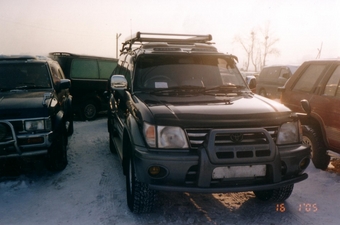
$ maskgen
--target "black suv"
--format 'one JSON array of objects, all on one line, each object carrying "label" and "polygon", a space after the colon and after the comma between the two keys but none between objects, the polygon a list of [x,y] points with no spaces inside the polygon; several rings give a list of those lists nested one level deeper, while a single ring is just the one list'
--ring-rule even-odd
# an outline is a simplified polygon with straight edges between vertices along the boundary
[{"label": "black suv", "polygon": [[67,93],[71,83],[69,79],[64,79],[63,71],[57,62],[44,57],[24,56],[0,56],[0,160],[4,161],[9,158],[22,157],[46,154],[46,164],[48,169],[55,171],[63,170],[67,164],[67,148],[68,136],[73,134],[72,97]]},{"label": "black suv", "polygon": [[137,213],[150,211],[154,205],[157,191],[204,192],[208,193],[253,191],[259,199],[283,201],[291,195],[295,183],[305,179],[309,176],[304,172],[310,161],[310,148],[302,143],[301,127],[298,116],[283,105],[279,103],[251,92],[236,66],[237,57],[218,52],[211,42],[212,35],[161,34],[157,33],[139,33],[127,39],[123,44],[118,64],[111,78],[111,94],[108,124],[110,151],[118,153],[126,179],[127,202],[131,211]]}]

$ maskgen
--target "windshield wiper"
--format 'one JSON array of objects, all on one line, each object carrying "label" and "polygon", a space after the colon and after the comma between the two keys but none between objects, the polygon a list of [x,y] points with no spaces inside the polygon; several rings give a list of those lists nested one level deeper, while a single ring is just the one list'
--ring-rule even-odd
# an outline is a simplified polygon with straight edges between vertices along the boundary
[{"label": "windshield wiper", "polygon": [[165,88],[148,89],[144,90],[152,94],[168,94],[173,93],[177,94],[182,93],[186,94],[191,93],[195,93],[205,91],[205,88],[201,86],[187,85],[182,85],[184,86],[180,86]]},{"label": "windshield wiper", "polygon": [[41,86],[37,85],[21,85],[23,86],[18,86],[14,88],[17,89],[34,89],[45,88],[49,88],[44,86],[39,85]]},{"label": "windshield wiper", "polygon": [[225,92],[223,91],[231,91],[241,89],[243,89],[247,87],[242,85],[228,84],[223,84],[225,85],[215,86],[217,87],[208,88],[207,87],[206,92],[214,92],[218,91],[217,92],[221,91]]}]

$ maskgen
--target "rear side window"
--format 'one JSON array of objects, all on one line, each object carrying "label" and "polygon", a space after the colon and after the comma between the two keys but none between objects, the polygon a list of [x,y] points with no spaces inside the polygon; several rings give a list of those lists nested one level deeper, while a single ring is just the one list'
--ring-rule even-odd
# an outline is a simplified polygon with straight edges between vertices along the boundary
[{"label": "rear side window", "polygon": [[70,73],[70,77],[73,78],[93,79],[99,79],[98,67],[97,62],[96,60],[88,59],[74,59],[72,61]]},{"label": "rear side window", "polygon": [[117,62],[104,60],[99,60],[98,62],[99,66],[100,76],[101,79],[108,79],[117,65]]},{"label": "rear side window", "polygon": [[260,79],[265,79],[263,80],[269,79],[278,78],[280,74],[281,69],[278,67],[271,67],[269,68],[264,68],[260,75]]},{"label": "rear side window", "polygon": [[322,73],[326,66],[327,65],[320,65],[315,64],[317,65],[310,65],[302,74],[295,85],[293,89],[293,90],[306,92],[310,92],[315,85],[315,84],[320,77]]},{"label": "rear side window", "polygon": [[259,76],[260,76],[260,79],[264,79],[268,77],[269,73],[269,69],[268,68],[264,68],[261,72]]},{"label": "rear side window", "polygon": [[325,87],[324,94],[324,95],[329,96],[333,96],[340,97],[340,87],[339,83],[340,79],[340,66],[338,66],[335,70],[327,83]]}]

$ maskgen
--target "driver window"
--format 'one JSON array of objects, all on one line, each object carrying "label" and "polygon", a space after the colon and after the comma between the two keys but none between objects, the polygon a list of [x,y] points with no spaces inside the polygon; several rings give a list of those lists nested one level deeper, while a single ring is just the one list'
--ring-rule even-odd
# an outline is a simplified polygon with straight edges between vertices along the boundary
[{"label": "driver window", "polygon": [[289,79],[290,78],[290,74],[289,70],[288,70],[285,68],[283,68],[282,70],[281,68],[280,77],[286,78],[284,79]]}]

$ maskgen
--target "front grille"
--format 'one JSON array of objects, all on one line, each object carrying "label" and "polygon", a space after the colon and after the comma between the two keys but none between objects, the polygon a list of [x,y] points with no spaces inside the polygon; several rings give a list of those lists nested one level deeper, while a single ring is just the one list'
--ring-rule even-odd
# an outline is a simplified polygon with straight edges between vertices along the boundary
[{"label": "front grille", "polygon": [[23,121],[19,120],[15,121],[10,121],[10,122],[12,125],[16,133],[18,133],[24,131],[23,126]]},{"label": "front grille", "polygon": [[202,146],[204,141],[205,141],[206,137],[210,130],[211,129],[186,129],[186,132],[189,139],[189,143],[191,148],[193,149],[197,149],[198,147]]},{"label": "front grille", "polygon": [[0,122],[0,144],[6,142],[10,141],[14,139],[12,134],[12,130],[10,124],[11,123],[8,123]]},{"label": "front grille", "polygon": [[[267,141],[265,133],[252,132],[242,133],[242,140],[236,141],[231,133],[222,133],[217,135],[215,139],[215,146],[229,146],[227,145],[234,146],[251,145],[268,144],[268,139]],[[192,149],[196,149],[203,145],[207,135],[212,129],[186,129],[186,131],[189,141],[190,146]],[[276,141],[278,129],[276,125],[271,127],[263,127],[272,137],[274,144]],[[256,155],[260,156],[268,153],[260,151]]]},{"label": "front grille", "polygon": [[2,120],[1,122],[0,120],[0,145],[6,145],[10,142],[14,141],[15,139],[13,135],[19,134],[24,132],[23,125],[23,121],[21,120],[6,121]]}]

